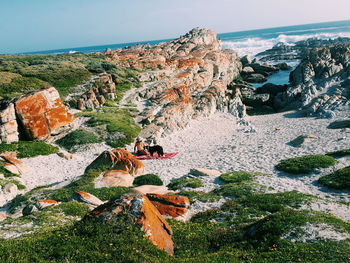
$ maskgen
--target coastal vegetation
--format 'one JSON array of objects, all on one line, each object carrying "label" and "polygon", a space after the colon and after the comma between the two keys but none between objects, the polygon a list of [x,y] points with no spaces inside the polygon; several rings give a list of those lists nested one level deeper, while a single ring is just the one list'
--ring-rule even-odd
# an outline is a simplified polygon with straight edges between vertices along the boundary
[{"label": "coastal vegetation", "polygon": [[318,181],[321,184],[330,188],[344,190],[350,190],[350,166],[343,168],[336,171],[330,174],[320,177]]},{"label": "coastal vegetation", "polygon": [[179,178],[172,181],[167,185],[168,188],[172,190],[177,190],[188,187],[189,188],[198,188],[204,186],[203,182],[202,180],[198,178],[182,177],[183,178]]},{"label": "coastal vegetation", "polygon": [[332,152],[327,153],[326,155],[338,158],[350,155],[350,149],[342,149],[344,150],[340,150]]},{"label": "coastal vegetation", "polygon": [[6,144],[0,144],[0,153],[9,152],[17,152],[17,157],[22,158],[29,158],[38,156],[43,155],[49,155],[55,153],[56,153],[60,150],[56,147],[47,143],[43,142],[35,141],[19,141],[18,143]]},{"label": "coastal vegetation", "polygon": [[156,185],[160,186],[163,185],[163,181],[157,175],[153,174],[145,174],[147,175],[142,175],[135,178],[133,182],[133,183],[135,186],[148,185]]},{"label": "coastal vegetation", "polygon": [[326,168],[332,166],[336,164],[336,160],[330,156],[324,155],[307,155],[305,156],[287,159],[280,161],[280,163],[276,165],[276,169],[280,171],[283,171],[292,174],[306,174],[310,173],[315,169],[322,168]]},{"label": "coastal vegetation", "polygon": [[81,129],[73,131],[72,131],[62,138],[56,141],[56,142],[59,146],[64,148],[69,151],[71,151],[78,146],[95,143],[97,143],[101,142],[101,139],[96,135],[92,132]]}]

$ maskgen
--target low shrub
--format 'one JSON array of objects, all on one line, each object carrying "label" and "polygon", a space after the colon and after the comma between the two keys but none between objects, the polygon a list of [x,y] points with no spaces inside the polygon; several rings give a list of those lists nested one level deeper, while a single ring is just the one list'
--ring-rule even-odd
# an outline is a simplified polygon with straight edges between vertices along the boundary
[{"label": "low shrub", "polygon": [[159,186],[163,185],[163,182],[157,175],[153,174],[148,174],[140,176],[139,176],[135,178],[133,183],[135,186],[148,185],[155,185]]},{"label": "low shrub", "polygon": [[171,181],[171,183],[167,185],[168,188],[172,190],[176,190],[181,189],[186,187],[191,188],[198,188],[203,186],[203,183],[201,179],[197,178],[181,177],[183,178],[174,179],[176,180]]},{"label": "low shrub", "polygon": [[330,188],[345,190],[350,190],[350,166],[349,166],[342,169],[336,171],[330,174],[320,177],[318,181],[321,184]]},{"label": "low shrub", "polygon": [[231,172],[222,174],[219,178],[221,180],[226,183],[240,183],[246,181],[251,181],[257,176],[265,176],[265,174],[257,172],[256,172],[237,171],[234,172]]},{"label": "low shrub", "polygon": [[306,174],[311,173],[314,169],[321,168],[326,168],[332,166],[336,164],[336,160],[330,156],[322,155],[308,155],[300,157],[299,157],[282,160],[279,164],[275,166],[277,170],[283,171],[292,174]]},{"label": "low shrub", "polygon": [[101,141],[101,139],[96,136],[93,132],[91,132],[84,130],[80,129],[71,132],[62,138],[56,141],[57,144],[62,147],[69,151],[73,150],[75,146],[79,145],[83,145],[102,142]]},{"label": "low shrub", "polygon": [[0,153],[6,152],[9,151],[15,151],[18,153],[17,156],[19,158],[29,158],[38,156],[43,155],[48,155],[59,152],[59,148],[44,142],[34,141],[19,141],[18,143],[8,144],[0,144]]}]

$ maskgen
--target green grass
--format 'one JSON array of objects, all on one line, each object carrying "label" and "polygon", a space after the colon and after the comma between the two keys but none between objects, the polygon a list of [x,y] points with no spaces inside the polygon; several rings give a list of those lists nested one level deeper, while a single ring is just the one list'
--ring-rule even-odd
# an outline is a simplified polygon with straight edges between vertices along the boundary
[{"label": "green grass", "polygon": [[19,190],[22,190],[26,188],[25,186],[20,183],[20,182],[16,180],[6,179],[0,179],[0,186],[3,187],[7,184],[12,183],[16,185]]},{"label": "green grass", "polygon": [[265,176],[267,175],[262,173],[256,172],[249,172],[241,171],[237,171],[235,172],[231,172],[222,174],[219,178],[221,180],[226,183],[239,183],[247,181],[251,181],[257,177],[255,176]]},{"label": "green grass", "polygon": [[163,181],[157,175],[153,174],[145,174],[147,175],[142,175],[135,178],[133,183],[135,186],[148,185],[156,185],[160,186],[163,185]]},{"label": "green grass", "polygon": [[71,132],[62,138],[56,141],[56,142],[59,146],[64,148],[69,151],[73,150],[75,146],[79,146],[88,144],[97,143],[103,141],[92,132],[80,129]]},{"label": "green grass", "polygon": [[0,144],[0,153],[6,152],[9,151],[15,151],[18,153],[17,156],[19,158],[29,158],[38,156],[43,155],[48,155],[59,152],[58,151],[58,147],[53,146],[44,142],[30,141],[19,141],[21,142],[10,144]]},{"label": "green grass", "polygon": [[330,188],[344,190],[350,190],[350,166],[349,166],[342,169],[336,171],[330,174],[320,177],[318,181],[321,184]]},{"label": "green grass", "polygon": [[311,173],[314,169],[321,168],[326,168],[335,165],[337,161],[333,158],[331,156],[321,155],[308,155],[300,157],[299,157],[282,160],[279,164],[275,166],[277,170],[283,171],[292,174],[306,174]]},{"label": "green grass", "polygon": [[[78,116],[91,117],[91,118],[87,123],[88,126],[97,128],[100,127],[106,127],[101,131],[100,129],[100,137],[104,139],[109,146],[116,147],[123,147],[128,144],[132,143],[139,133],[141,129],[135,122],[131,113],[127,110],[114,107],[104,107],[95,112],[87,112],[79,113]],[[115,136],[116,132],[122,134],[121,136]]]},{"label": "green grass", "polygon": [[350,155],[350,149],[345,149],[337,151],[327,153],[326,155],[334,157],[342,157]]},{"label": "green grass", "polygon": [[198,200],[198,201],[206,203],[215,202],[219,201],[221,197],[213,193],[209,193],[193,191],[182,191],[178,193],[178,195],[187,196],[189,199],[191,203],[193,203]]},{"label": "green grass", "polygon": [[201,179],[197,178],[191,178],[181,177],[183,178],[179,178],[172,181],[166,186],[170,189],[173,190],[177,190],[188,187],[189,188],[198,188],[203,186],[204,185]]}]

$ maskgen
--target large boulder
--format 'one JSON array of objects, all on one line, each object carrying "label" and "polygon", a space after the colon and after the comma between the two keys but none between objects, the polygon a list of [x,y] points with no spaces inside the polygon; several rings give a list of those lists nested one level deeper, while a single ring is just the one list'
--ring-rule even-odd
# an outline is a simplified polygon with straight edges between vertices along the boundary
[{"label": "large boulder", "polygon": [[128,172],[121,170],[110,170],[103,173],[98,177],[94,180],[95,186],[96,188],[109,187],[129,187],[133,185],[134,177],[129,174]]},{"label": "large boulder", "polygon": [[99,168],[101,167],[110,168],[114,170],[120,170],[128,172],[130,175],[137,176],[144,174],[144,165],[141,161],[137,159],[129,152],[124,149],[120,148],[115,148],[117,149],[107,150],[100,154],[86,169],[86,171],[93,169]]},{"label": "large boulder", "polygon": [[24,131],[27,138],[33,140],[44,140],[48,138],[52,135],[55,135],[66,130],[74,119],[73,115],[67,112],[66,108],[60,98],[58,91],[53,87],[49,87],[41,90],[32,92],[21,97],[15,102],[15,107],[19,122]]},{"label": "large boulder", "polygon": [[115,225],[120,225],[121,221],[125,224],[135,224],[139,226],[146,236],[155,246],[171,255],[174,253],[174,244],[172,238],[172,229],[156,208],[145,195],[137,194],[132,195],[130,194],[126,194],[110,200],[110,201],[98,207],[85,216],[84,220],[94,220],[108,224]]}]

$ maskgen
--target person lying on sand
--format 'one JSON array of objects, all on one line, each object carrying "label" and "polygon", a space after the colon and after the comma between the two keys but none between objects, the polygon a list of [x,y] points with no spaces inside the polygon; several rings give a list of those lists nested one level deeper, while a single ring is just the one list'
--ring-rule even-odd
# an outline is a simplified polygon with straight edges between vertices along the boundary
[{"label": "person lying on sand", "polygon": [[148,153],[145,149],[146,146],[142,139],[143,138],[138,137],[136,140],[136,142],[134,148],[134,153],[139,156],[144,155],[149,155],[149,151]]}]

